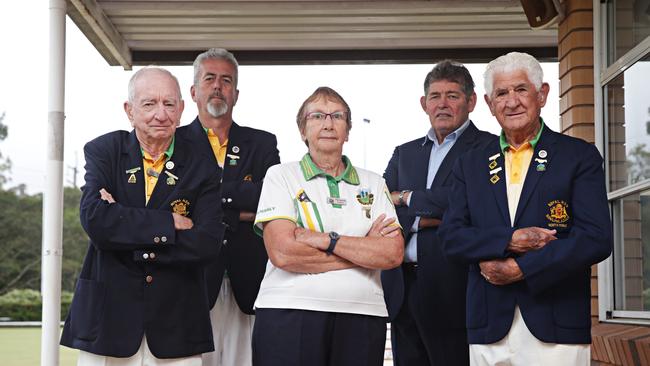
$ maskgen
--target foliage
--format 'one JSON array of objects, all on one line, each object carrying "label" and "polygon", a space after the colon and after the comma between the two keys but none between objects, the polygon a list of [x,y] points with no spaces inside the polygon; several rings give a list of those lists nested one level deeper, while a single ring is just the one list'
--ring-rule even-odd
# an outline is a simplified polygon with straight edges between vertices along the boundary
[{"label": "foliage", "polygon": [[[40,289],[41,249],[42,195],[27,195],[14,191],[0,191],[0,242],[4,244],[0,248],[0,295],[14,289]],[[88,245],[88,239],[79,221],[79,203],[81,192],[77,189],[66,187],[64,191],[62,280],[62,289],[72,292]]]},{"label": "foliage", "polygon": [[650,178],[650,151],[647,151],[645,143],[641,143],[633,147],[628,154],[627,167],[628,165],[629,184],[633,184],[645,179]]},{"label": "foliage", "polygon": [[[9,177],[4,174],[9,172],[11,167],[11,160],[7,157],[3,157],[1,150],[0,153],[0,189],[9,181]],[[4,121],[5,113],[0,114],[0,142],[6,139],[8,135],[8,126],[2,122]]]},{"label": "foliage", "polygon": [[[32,289],[15,289],[0,297],[0,316],[9,318],[13,321],[40,321],[42,312],[42,300],[40,292]],[[61,298],[61,318],[64,319],[67,315],[72,299],[72,293],[67,291],[62,291]]]}]

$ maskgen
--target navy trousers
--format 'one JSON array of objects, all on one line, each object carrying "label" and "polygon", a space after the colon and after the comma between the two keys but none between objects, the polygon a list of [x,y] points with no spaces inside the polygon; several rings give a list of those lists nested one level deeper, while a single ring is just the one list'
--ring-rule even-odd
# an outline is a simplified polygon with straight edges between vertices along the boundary
[{"label": "navy trousers", "polygon": [[383,366],[386,332],[386,319],[382,317],[354,314],[325,312],[289,309],[264,309],[257,309],[253,333],[253,366]]}]

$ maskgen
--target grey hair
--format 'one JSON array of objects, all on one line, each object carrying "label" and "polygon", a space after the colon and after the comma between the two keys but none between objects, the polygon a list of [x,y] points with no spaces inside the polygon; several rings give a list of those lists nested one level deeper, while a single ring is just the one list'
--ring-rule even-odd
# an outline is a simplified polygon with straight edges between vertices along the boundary
[{"label": "grey hair", "polygon": [[174,80],[179,101],[182,100],[182,96],[180,86],[177,78],[169,71],[163,68],[155,66],[148,66],[139,70],[133,74],[129,81],[128,86],[128,102],[132,104],[135,102],[135,86],[139,78],[148,73],[155,72],[161,73],[169,76],[173,80]]},{"label": "grey hair", "polygon": [[195,86],[198,86],[200,75],[200,71],[201,65],[205,60],[210,59],[222,60],[226,61],[230,63],[234,66],[235,71],[234,80],[234,84],[236,88],[238,80],[238,68],[239,64],[233,54],[225,49],[221,48],[211,48],[206,51],[202,53],[197,56],[193,63],[194,77],[193,81]]},{"label": "grey hair", "polygon": [[509,73],[517,71],[523,71],[527,73],[528,78],[538,92],[543,84],[543,71],[539,62],[532,56],[530,54],[517,52],[512,52],[505,55],[500,56],[489,63],[484,73],[484,85],[486,95],[491,96],[493,89],[494,75],[497,73]]}]

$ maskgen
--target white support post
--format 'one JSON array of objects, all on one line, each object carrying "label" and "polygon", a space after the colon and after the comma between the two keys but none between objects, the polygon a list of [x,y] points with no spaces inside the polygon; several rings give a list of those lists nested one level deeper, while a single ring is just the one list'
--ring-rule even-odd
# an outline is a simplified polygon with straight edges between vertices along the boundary
[{"label": "white support post", "polygon": [[65,70],[65,36],[66,4],[65,0],[49,0],[49,67],[47,147],[45,186],[43,197],[41,289],[43,305],[42,311],[41,358],[41,366],[59,366],[60,311],[62,246],[63,186],[64,112]]}]

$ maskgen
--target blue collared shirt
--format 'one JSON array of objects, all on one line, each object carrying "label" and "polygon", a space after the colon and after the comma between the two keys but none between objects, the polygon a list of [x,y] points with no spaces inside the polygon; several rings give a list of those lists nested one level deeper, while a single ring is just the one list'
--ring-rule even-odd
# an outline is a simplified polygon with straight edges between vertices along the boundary
[{"label": "blue collared shirt", "polygon": [[[426,185],[426,189],[430,188],[434,178],[444,159],[455,143],[461,135],[467,128],[470,124],[470,120],[466,120],[461,126],[451,133],[447,135],[441,144],[439,144],[433,128],[430,128],[422,143],[423,146],[430,141],[433,143],[429,159]],[[406,246],[404,256],[404,262],[417,262],[417,234],[420,218],[421,217],[417,216],[410,230],[412,234]],[[409,196],[408,205],[410,205],[411,196]]]}]

